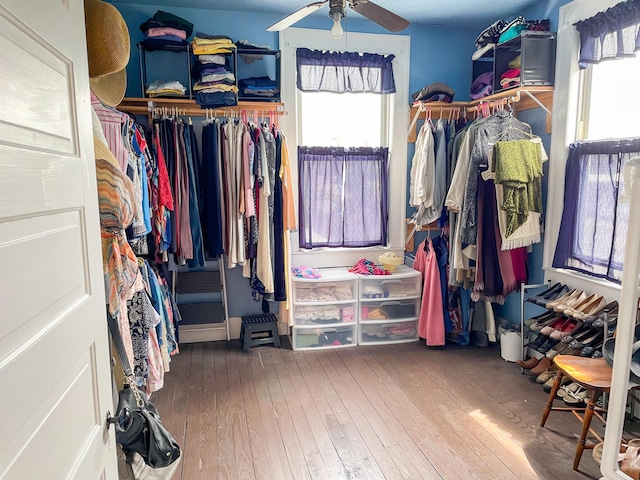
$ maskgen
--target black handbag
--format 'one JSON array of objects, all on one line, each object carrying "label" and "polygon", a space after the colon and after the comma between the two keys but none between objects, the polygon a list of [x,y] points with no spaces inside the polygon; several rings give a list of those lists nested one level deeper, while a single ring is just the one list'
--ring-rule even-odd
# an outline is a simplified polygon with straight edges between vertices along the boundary
[{"label": "black handbag", "polygon": [[161,468],[170,465],[180,457],[181,452],[178,444],[162,424],[157,408],[149,401],[145,393],[138,389],[125,351],[123,342],[115,319],[107,312],[109,327],[116,351],[121,361],[126,383],[123,389],[119,391],[119,398],[115,416],[108,419],[110,423],[116,423],[116,439],[129,459],[134,452],[141,456],[146,464],[153,468]]}]

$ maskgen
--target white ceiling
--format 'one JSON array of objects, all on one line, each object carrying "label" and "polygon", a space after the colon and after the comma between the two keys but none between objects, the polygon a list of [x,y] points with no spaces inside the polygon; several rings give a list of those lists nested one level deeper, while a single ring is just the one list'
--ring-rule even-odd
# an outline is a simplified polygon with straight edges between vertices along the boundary
[{"label": "white ceiling", "polygon": [[[540,2],[540,0],[376,0],[377,4],[391,11],[413,23],[436,25],[466,26],[471,25],[488,25],[497,19],[509,19]],[[115,4],[145,4],[163,7],[181,7],[218,10],[245,11],[256,13],[270,13],[285,16],[315,0],[109,0]],[[328,6],[317,11],[313,15],[319,16],[328,14]],[[358,14],[350,10],[347,14],[357,16]]]}]

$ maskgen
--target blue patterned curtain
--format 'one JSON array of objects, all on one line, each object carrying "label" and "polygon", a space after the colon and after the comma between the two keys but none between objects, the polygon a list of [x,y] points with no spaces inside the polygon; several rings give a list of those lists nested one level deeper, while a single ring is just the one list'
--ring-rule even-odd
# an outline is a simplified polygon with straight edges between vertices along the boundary
[{"label": "blue patterned curtain", "polygon": [[297,74],[297,88],[306,92],[363,93],[392,94],[396,92],[392,64],[395,55],[382,56],[378,54],[349,52],[331,52],[298,48],[296,52]]},{"label": "blue patterned curtain", "polygon": [[378,245],[386,245],[388,216],[387,179],[388,148],[360,148],[350,149],[339,147],[307,147],[299,146],[298,151],[299,179],[299,242],[301,248],[334,247],[362,247]]},{"label": "blue patterned curtain", "polygon": [[575,26],[580,34],[581,45],[579,63],[581,68],[587,68],[589,64],[594,64],[606,59],[621,58],[632,56],[640,49],[640,0],[630,0],[620,3],[590,18],[577,22]]},{"label": "blue patterned curtain", "polygon": [[624,261],[624,241],[626,237],[629,211],[629,205],[619,201],[621,193],[622,170],[626,162],[640,154],[640,139],[619,140],[575,143],[571,145],[565,176],[564,207],[558,239],[552,267],[576,270],[589,275],[620,283]]}]

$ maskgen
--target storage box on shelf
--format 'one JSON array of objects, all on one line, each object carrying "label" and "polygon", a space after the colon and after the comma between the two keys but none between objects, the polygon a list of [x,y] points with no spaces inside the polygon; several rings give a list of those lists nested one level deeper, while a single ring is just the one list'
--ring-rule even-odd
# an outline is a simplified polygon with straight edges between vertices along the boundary
[{"label": "storage box on shelf", "polygon": [[[473,80],[481,74],[493,70],[493,92],[496,93],[516,87],[537,86],[553,86],[555,70],[556,32],[524,31],[517,37],[497,45],[479,58],[473,61]],[[520,54],[520,84],[513,84],[503,87],[500,83],[502,75],[510,69],[509,62],[515,59]]]},{"label": "storage box on shelf", "polygon": [[[523,31],[520,35],[506,42],[496,45],[494,63],[494,93],[505,89],[520,86],[550,86],[554,85],[555,67],[556,37],[555,32]],[[510,69],[509,63],[519,55],[521,56],[520,77],[520,84],[503,88],[500,84],[500,80],[503,74]]]},{"label": "storage box on shelf", "polygon": [[358,278],[345,268],[321,269],[321,278],[315,279],[292,277],[293,293],[293,306],[292,311],[293,321],[291,342],[294,350],[320,348],[330,348],[352,346],[356,345],[358,302]]},{"label": "storage box on shelf", "polygon": [[[142,95],[145,99],[149,97],[146,92],[147,88],[150,84],[148,72],[149,66],[147,60],[147,55],[152,55],[156,61],[152,62],[152,68],[153,76],[150,81],[160,80],[177,80],[181,82],[186,89],[186,94],[181,96],[175,96],[166,95],[160,98],[180,98],[193,99],[191,72],[191,50],[189,44],[183,45],[168,45],[160,48],[148,49],[142,43],[138,43],[140,66],[140,72]],[[170,74],[172,78],[166,78]],[[169,64],[169,70],[166,69]]]},{"label": "storage box on shelf", "polygon": [[393,274],[385,276],[359,276],[359,307],[358,344],[378,344],[411,342],[418,340],[417,329],[421,297],[421,273],[403,265],[399,265]]}]

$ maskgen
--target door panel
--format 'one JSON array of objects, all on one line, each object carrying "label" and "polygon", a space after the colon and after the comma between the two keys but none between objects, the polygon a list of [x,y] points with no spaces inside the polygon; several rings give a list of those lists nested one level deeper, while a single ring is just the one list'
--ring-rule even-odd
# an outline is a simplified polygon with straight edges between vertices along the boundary
[{"label": "door panel", "polygon": [[[35,146],[40,149],[46,149],[56,152],[71,154],[75,152],[75,139],[72,134],[73,112],[73,82],[71,76],[72,67],[70,61],[40,42],[27,31],[19,28],[19,21],[0,17],[0,84],[9,86],[0,90],[0,103],[4,108],[0,110],[0,138],[11,140],[13,144],[28,148]],[[16,76],[17,71],[21,83],[12,81]],[[48,98],[55,98],[56,101],[49,103]],[[38,104],[41,108],[32,108]]]},{"label": "door panel", "polygon": [[0,392],[0,478],[8,480],[117,479],[114,434],[105,427],[106,412],[114,411],[109,360],[95,170],[93,150],[83,4],[82,0],[0,0],[0,129]]}]

